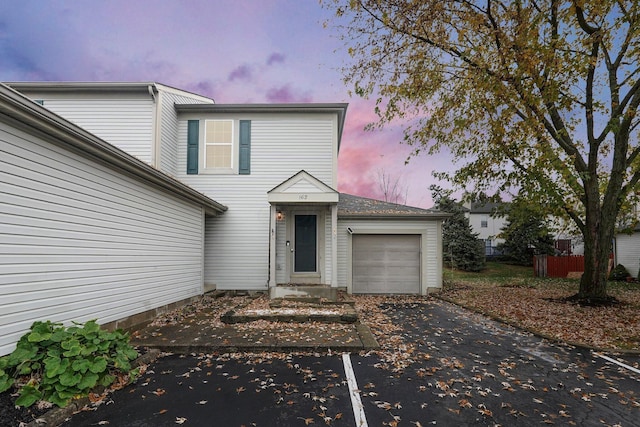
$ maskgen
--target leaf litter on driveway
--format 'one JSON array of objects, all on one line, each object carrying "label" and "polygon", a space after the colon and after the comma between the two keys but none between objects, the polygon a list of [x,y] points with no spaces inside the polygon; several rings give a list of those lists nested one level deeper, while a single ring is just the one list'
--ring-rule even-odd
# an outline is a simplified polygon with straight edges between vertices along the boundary
[{"label": "leaf litter on driveway", "polygon": [[[362,398],[372,425],[533,425],[546,424],[569,425],[632,425],[640,408],[639,381],[614,365],[595,360],[588,351],[551,343],[444,302],[427,297],[375,296],[357,296],[355,307],[378,340],[381,349],[352,355]],[[239,405],[248,404],[258,416],[243,418],[242,425],[353,425],[354,420],[346,405],[348,393],[338,358],[322,353],[302,351],[289,353],[268,352],[196,354],[161,358],[158,362],[172,366],[185,363],[189,368],[179,372],[169,368],[160,375],[178,382],[184,393],[192,394],[190,412],[196,407],[205,407],[228,420],[228,425],[241,425],[230,414]],[[176,310],[155,320],[160,323],[196,327],[204,322],[218,322],[221,314],[233,307],[259,307],[269,301],[246,297],[222,298],[199,301],[200,308],[209,313],[204,316],[192,307]],[[177,413],[171,409],[171,393],[152,393],[170,388],[158,384],[158,375],[151,372],[131,387],[140,390],[141,400],[169,398],[164,406],[155,407],[156,416],[174,423],[183,418],[185,424],[197,425],[197,419],[189,413]],[[246,331],[267,332],[274,322],[259,321],[238,325]],[[308,323],[308,330],[336,331],[345,325]],[[203,386],[208,390],[205,396],[190,392]],[[595,419],[590,414],[604,413],[605,419]],[[270,424],[267,417],[277,417],[278,423]],[[256,399],[256,395],[269,396],[268,400]],[[196,377],[198,386],[188,385]]]}]

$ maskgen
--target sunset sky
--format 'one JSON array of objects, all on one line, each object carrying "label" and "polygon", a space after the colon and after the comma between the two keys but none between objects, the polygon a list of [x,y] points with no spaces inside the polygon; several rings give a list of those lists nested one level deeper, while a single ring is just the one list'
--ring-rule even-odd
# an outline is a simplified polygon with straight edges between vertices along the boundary
[{"label": "sunset sky", "polygon": [[366,133],[363,126],[375,119],[372,102],[349,96],[340,71],[348,59],[334,29],[322,25],[332,14],[320,6],[318,0],[149,0],[71,1],[7,0],[0,3],[0,81],[154,81],[212,97],[219,103],[349,102],[339,159],[339,191],[367,197],[381,198],[378,176],[380,171],[401,180],[407,190],[407,204],[422,207],[432,207],[429,185],[436,182],[431,171],[452,169],[446,156],[414,158],[405,166],[410,147],[401,144],[401,127]]}]

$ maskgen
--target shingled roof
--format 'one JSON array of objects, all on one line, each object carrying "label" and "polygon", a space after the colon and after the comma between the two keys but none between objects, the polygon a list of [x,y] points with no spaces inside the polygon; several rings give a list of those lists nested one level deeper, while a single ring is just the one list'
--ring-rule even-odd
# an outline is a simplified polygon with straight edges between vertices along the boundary
[{"label": "shingled roof", "polygon": [[506,205],[505,203],[485,202],[474,202],[471,206],[470,213],[475,214],[493,214],[501,208]]},{"label": "shingled roof", "polygon": [[450,214],[434,209],[426,209],[386,202],[378,200],[341,193],[339,194],[338,213],[338,217],[367,217],[390,218],[419,218],[442,219],[449,217]]}]

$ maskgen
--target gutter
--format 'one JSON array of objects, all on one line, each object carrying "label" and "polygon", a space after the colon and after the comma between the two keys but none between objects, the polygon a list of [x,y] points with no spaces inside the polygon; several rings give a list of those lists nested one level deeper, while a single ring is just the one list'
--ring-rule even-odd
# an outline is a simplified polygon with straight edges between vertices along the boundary
[{"label": "gutter", "polygon": [[374,214],[341,214],[338,211],[338,219],[362,219],[405,220],[412,220],[416,219],[421,220],[427,219],[436,220],[445,220],[453,215],[448,213],[416,214]]},{"label": "gutter", "polygon": [[81,128],[71,123],[45,108],[30,100],[4,84],[0,84],[0,120],[11,122],[29,130],[35,129],[58,144],[116,167],[173,194],[202,206],[206,214],[216,216],[226,211],[227,207],[175,179]]}]

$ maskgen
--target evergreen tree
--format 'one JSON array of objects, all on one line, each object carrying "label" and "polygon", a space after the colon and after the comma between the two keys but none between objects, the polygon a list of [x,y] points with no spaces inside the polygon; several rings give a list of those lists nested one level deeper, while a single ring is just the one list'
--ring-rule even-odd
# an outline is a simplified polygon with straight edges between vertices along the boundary
[{"label": "evergreen tree", "polygon": [[477,238],[478,234],[473,232],[464,209],[460,204],[450,197],[450,191],[447,191],[437,186],[431,186],[430,189],[435,203],[435,207],[441,211],[453,214],[443,222],[443,256],[445,265],[465,271],[477,272],[483,270],[485,266],[485,262],[484,247],[481,240]]},{"label": "evergreen tree", "polygon": [[513,262],[522,265],[532,265],[534,254],[548,254],[550,255],[554,253],[554,239],[550,232],[543,215],[530,207],[522,207],[516,208],[515,204],[508,210],[507,222],[502,230],[500,236],[506,241],[498,245],[498,249],[502,250]]}]

